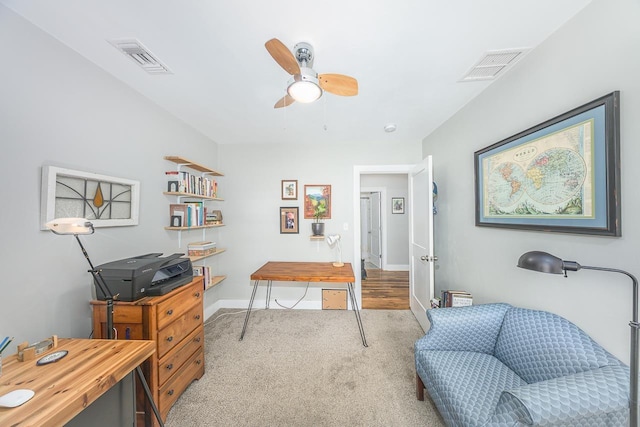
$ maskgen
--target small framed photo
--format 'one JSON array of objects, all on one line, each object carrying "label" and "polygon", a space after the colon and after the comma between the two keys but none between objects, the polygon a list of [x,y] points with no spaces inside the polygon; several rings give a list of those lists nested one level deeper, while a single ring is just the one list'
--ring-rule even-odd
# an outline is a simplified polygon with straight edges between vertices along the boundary
[{"label": "small framed photo", "polygon": [[298,200],[298,180],[281,180],[281,200]]},{"label": "small framed photo", "polygon": [[404,214],[404,198],[392,198],[392,214]]},{"label": "small framed photo", "polygon": [[280,234],[299,234],[299,207],[280,207]]}]

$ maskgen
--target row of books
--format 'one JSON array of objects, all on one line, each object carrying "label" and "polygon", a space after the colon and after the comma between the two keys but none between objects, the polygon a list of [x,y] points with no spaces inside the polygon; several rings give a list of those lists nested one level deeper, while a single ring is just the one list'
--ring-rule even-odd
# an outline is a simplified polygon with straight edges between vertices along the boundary
[{"label": "row of books", "polygon": [[441,293],[441,307],[459,307],[468,306],[472,305],[473,301],[473,297],[469,292],[457,290],[443,290]]},{"label": "row of books", "polygon": [[211,282],[211,267],[207,266],[195,266],[194,264],[193,269],[193,275],[196,276],[204,276],[204,287],[206,290],[206,288]]},{"label": "row of books", "polygon": [[212,197],[217,197],[217,182],[213,179],[209,177],[195,175],[185,171],[168,171],[164,173],[167,175],[168,185],[167,191],[172,192],[187,193],[201,196]]},{"label": "row of books", "polygon": [[186,227],[201,226],[205,225],[205,220],[207,212],[207,209],[202,201],[197,201],[195,202],[188,202],[177,204],[170,204],[170,226],[175,227]]}]

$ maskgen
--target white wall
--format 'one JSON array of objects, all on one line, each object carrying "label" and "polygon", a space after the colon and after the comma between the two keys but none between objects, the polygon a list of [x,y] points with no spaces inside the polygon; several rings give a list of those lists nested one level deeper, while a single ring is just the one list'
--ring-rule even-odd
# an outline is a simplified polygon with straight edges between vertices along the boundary
[{"label": "white wall", "polygon": [[[0,72],[0,134],[3,184],[0,188],[0,233],[2,240],[0,247],[0,336],[15,336],[15,342],[34,342],[54,334],[64,337],[88,337],[91,331],[90,305],[92,286],[87,264],[74,237],[56,235],[40,229],[40,170],[44,163],[141,181],[140,225],[136,226],[98,229],[94,235],[81,237],[95,266],[125,257],[154,252],[174,253],[178,251],[175,233],[162,229],[168,222],[168,206],[170,199],[161,193],[165,188],[164,172],[172,167],[162,157],[166,155],[184,155],[216,168],[218,163],[216,143],[196,132],[9,10],[0,5],[0,57],[4,58]],[[149,78],[172,78],[168,76],[149,76]]]},{"label": "white wall", "polygon": [[[386,199],[383,204],[385,211],[382,216],[387,221],[383,225],[386,236],[386,257],[387,269],[392,270],[408,270],[409,266],[409,226],[407,205],[408,199],[408,175],[404,174],[363,174],[361,177],[361,187],[381,188],[385,188],[386,192]],[[398,197],[405,198],[405,214],[392,214],[391,209],[391,199]]]},{"label": "white wall", "polygon": [[[631,317],[631,281],[623,275],[582,270],[566,278],[518,269],[515,265],[520,255],[528,250],[541,250],[587,265],[615,267],[639,274],[638,253],[640,242],[640,223],[635,216],[640,210],[640,200],[635,187],[640,180],[640,170],[634,163],[640,159],[640,123],[637,119],[640,114],[640,56],[636,55],[640,48],[640,2],[633,0],[596,0],[518,64],[423,141],[423,156],[434,155],[435,179],[439,186],[438,213],[436,217],[436,292],[448,288],[465,288],[473,293],[476,303],[504,301],[520,306],[548,310],[570,319],[622,360],[629,362],[629,321]],[[614,90],[621,90],[621,165],[622,237],[617,238],[474,227],[474,152]]]},{"label": "white wall", "polygon": [[[341,233],[342,237],[342,256],[344,262],[351,262],[357,270],[360,260],[352,260],[354,251],[353,171],[356,164],[384,165],[416,163],[420,158],[420,141],[414,143],[398,144],[333,145],[329,143],[319,146],[288,144],[266,145],[220,145],[220,159],[225,176],[225,187],[229,190],[225,197],[223,214],[227,225],[220,231],[222,240],[228,243],[228,252],[222,255],[228,275],[223,286],[213,290],[219,305],[225,307],[245,307],[251,291],[250,275],[267,261],[321,261],[326,262],[335,260],[335,250],[330,249],[324,241],[310,241],[312,219],[303,219],[303,192],[305,184],[330,184],[332,188],[332,208],[331,219],[325,220],[325,234]],[[300,213],[299,234],[279,234],[279,210],[281,206],[298,206]],[[290,305],[301,297],[304,291],[304,283],[277,283],[272,292],[272,298]],[[297,201],[281,200],[280,183],[282,179],[298,179],[299,196]],[[297,308],[321,308],[321,285],[313,285]],[[258,292],[256,307],[264,306],[264,288]],[[346,223],[349,230],[343,230]]]}]

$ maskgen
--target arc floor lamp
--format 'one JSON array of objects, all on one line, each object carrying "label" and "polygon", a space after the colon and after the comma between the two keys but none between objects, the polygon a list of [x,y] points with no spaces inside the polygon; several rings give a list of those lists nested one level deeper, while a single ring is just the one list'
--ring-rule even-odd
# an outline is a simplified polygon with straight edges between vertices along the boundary
[{"label": "arc floor lamp", "polygon": [[[105,297],[106,303],[106,317],[107,339],[114,339],[113,308],[113,302],[117,295],[114,296],[103,277],[100,270],[96,269],[90,259],[88,254],[80,240],[79,235],[86,235],[95,233],[93,224],[85,218],[59,218],[51,221],[45,224],[47,228],[55,234],[60,235],[73,235],[76,239],[91,269],[87,271],[93,275],[95,285]],[[141,368],[138,365],[136,372],[143,387],[144,391],[160,426],[165,427],[161,417]]]},{"label": "arc floor lamp", "polygon": [[588,266],[581,265],[577,262],[573,261],[566,261],[545,252],[537,251],[532,251],[524,254],[519,258],[517,266],[523,268],[540,272],[556,274],[563,274],[567,277],[566,271],[577,271],[581,269],[586,269],[619,273],[623,274],[631,278],[633,286],[632,309],[632,320],[629,324],[631,330],[630,347],[630,426],[634,427],[638,427],[638,379],[639,357],[638,344],[639,330],[640,326],[638,322],[638,281],[633,275],[623,270],[611,268]]}]

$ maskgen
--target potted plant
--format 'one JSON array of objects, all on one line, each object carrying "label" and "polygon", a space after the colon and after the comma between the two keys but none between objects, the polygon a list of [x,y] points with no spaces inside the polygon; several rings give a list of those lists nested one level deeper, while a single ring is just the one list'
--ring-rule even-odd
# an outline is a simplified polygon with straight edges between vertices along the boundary
[{"label": "potted plant", "polygon": [[324,233],[324,226],[325,224],[321,222],[321,218],[323,218],[327,211],[326,204],[326,200],[323,199],[319,200],[312,200],[314,211],[314,217],[315,221],[312,224],[312,232],[314,236],[322,236]]}]

